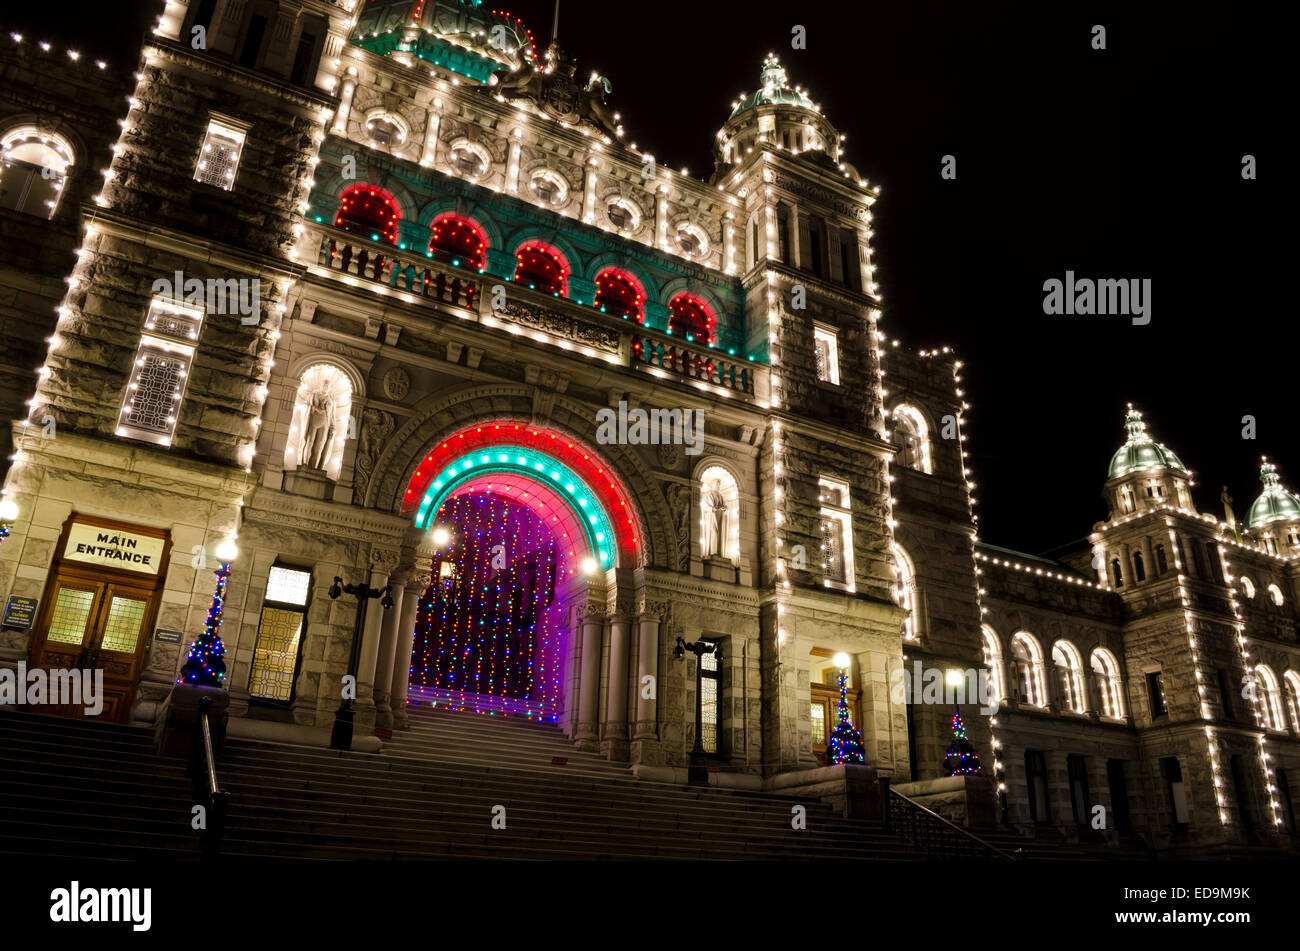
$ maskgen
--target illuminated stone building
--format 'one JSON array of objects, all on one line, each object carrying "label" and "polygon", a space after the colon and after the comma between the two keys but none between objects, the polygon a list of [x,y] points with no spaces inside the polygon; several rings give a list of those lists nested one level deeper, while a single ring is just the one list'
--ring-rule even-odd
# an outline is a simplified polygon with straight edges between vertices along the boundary
[{"label": "illuminated stone building", "polygon": [[[712,642],[699,670],[704,746],[719,786],[812,789],[823,773],[846,658],[848,704],[874,774],[958,817],[985,801],[1021,832],[1171,848],[1282,842],[1284,772],[1300,780],[1294,553],[1300,509],[1273,476],[1242,535],[1192,509],[1189,475],[1172,453],[1148,441],[1136,412],[1105,489],[1111,513],[1086,553],[1054,563],[986,546],[976,536],[964,442],[961,365],[949,351],[916,352],[885,338],[871,256],[873,187],[848,161],[838,132],[772,56],[717,132],[714,173],[704,181],[662,166],[626,140],[607,77],[585,76],[556,44],[542,50],[522,22],[466,1],[170,0],[142,59],[106,173],[78,159],[71,177],[82,203],[81,240],[33,394],[14,393],[15,453],[4,489],[19,511],[0,561],[0,595],[39,599],[32,628],[4,630],[0,661],[105,668],[114,720],[151,723],[205,617],[221,544],[236,543],[222,624],[233,718],[328,729],[355,656],[358,734],[404,730],[410,701],[535,717],[646,779],[684,782],[695,736],[696,660],[676,640]],[[909,702],[896,685],[916,664],[943,672],[987,670],[1003,709],[988,717],[973,697],[959,707],[985,765],[982,777],[943,777],[953,705]],[[644,413],[658,427],[602,440],[601,412]],[[355,645],[356,599],[330,597],[335,578],[388,591],[367,605]],[[1234,700],[1248,666],[1262,663],[1260,704]],[[1112,812],[1104,835],[1090,829],[1094,804]],[[0,113],[0,136],[20,120]]]}]

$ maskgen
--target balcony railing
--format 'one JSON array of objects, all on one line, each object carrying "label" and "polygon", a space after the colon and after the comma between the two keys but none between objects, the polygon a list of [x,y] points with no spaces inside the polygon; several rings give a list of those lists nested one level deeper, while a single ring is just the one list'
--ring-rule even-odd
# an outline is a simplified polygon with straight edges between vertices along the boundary
[{"label": "balcony railing", "polygon": [[[317,265],[356,286],[372,284],[434,302],[452,305],[473,312],[480,321],[526,332],[540,339],[556,338],[558,345],[570,350],[602,352],[602,359],[670,381],[688,383],[706,390],[714,386],[726,394],[757,402],[767,392],[765,365],[737,359],[714,349],[694,345],[666,333],[612,317],[570,301],[560,305],[553,297],[502,281],[499,277],[477,274],[425,255],[372,241],[329,226],[316,225]],[[494,310],[490,297],[483,294],[485,284],[504,282],[511,288],[511,304]]]}]

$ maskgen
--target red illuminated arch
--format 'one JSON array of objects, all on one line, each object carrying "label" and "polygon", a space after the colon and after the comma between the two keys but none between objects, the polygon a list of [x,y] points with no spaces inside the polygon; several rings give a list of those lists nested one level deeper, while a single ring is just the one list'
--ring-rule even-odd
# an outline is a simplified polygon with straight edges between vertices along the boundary
[{"label": "red illuminated arch", "polygon": [[597,308],[610,315],[634,319],[639,323],[644,323],[644,293],[638,281],[629,273],[613,268],[606,268],[596,275],[595,282],[597,286],[594,303]]},{"label": "red illuminated arch", "polygon": [[346,189],[340,196],[340,206],[335,222],[335,226],[351,233],[371,239],[378,239],[393,246],[397,244],[400,211],[393,195],[382,189],[371,185],[357,184]]},{"label": "red illuminated arch", "polygon": [[[510,420],[467,427],[443,439],[421,459],[403,495],[402,513],[412,517],[434,480],[450,462],[470,451],[501,445],[522,445],[555,459],[573,471],[598,498],[616,533],[620,564],[636,566],[640,547],[640,530],[632,496],[605,460],[586,446],[565,433],[519,421]],[[555,500],[549,497],[545,486],[507,474],[496,475],[489,466],[468,485],[480,491],[493,484],[499,492],[509,485],[513,498],[548,502],[549,508],[539,506],[535,509],[548,523],[557,517],[564,524],[565,514]],[[563,530],[577,538],[573,525],[565,524]]]},{"label": "red illuminated arch", "polygon": [[537,241],[530,241],[521,246],[515,253],[517,264],[513,279],[517,282],[543,292],[562,297],[567,296],[567,280],[569,269],[561,254],[549,246]]},{"label": "red illuminated arch", "polygon": [[481,228],[471,220],[453,213],[438,216],[432,224],[429,250],[436,259],[448,261],[456,265],[483,271],[486,266],[487,241]]},{"label": "red illuminated arch", "polygon": [[669,330],[672,334],[685,336],[689,340],[711,344],[715,342],[714,332],[716,319],[712,311],[702,299],[686,293],[680,293],[673,297],[669,304],[670,315]]}]

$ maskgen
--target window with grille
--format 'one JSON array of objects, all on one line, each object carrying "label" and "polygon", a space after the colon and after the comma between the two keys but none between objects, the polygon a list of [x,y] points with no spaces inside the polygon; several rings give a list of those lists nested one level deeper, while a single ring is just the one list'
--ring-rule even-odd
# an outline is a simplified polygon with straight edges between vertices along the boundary
[{"label": "window with grille", "polygon": [[453,160],[458,170],[467,175],[474,176],[481,174],[484,169],[484,162],[475,152],[466,148],[458,148],[453,153]]},{"label": "window with grille", "polygon": [[233,188],[243,147],[245,143],[245,132],[233,124],[213,119],[209,123],[193,178],[197,181],[227,190]]},{"label": "window with grille", "polygon": [[814,340],[816,359],[817,380],[837,385],[840,381],[838,363],[838,356],[837,333],[829,328],[815,327],[814,332]]},{"label": "window with grille", "polygon": [[701,740],[703,748],[707,753],[718,753],[720,680],[717,653],[716,652],[700,656],[701,672],[700,688],[701,692]]},{"label": "window with grille", "polygon": [[631,228],[631,217],[628,209],[622,205],[616,204],[612,204],[608,206],[607,212],[609,219],[617,228],[625,230]]},{"label": "window with grille", "polygon": [[852,591],[854,586],[853,544],[851,506],[848,484],[823,476],[819,481],[819,498],[821,505],[821,545],[824,582],[827,586],[840,586]]},{"label": "window with grille", "polygon": [[169,446],[172,442],[194,352],[194,348],[146,335],[141,340],[123,404],[116,435]]},{"label": "window with grille", "polygon": [[271,568],[259,624],[248,688],[251,696],[285,702],[292,700],[300,648],[311,584],[311,572],[277,565]]}]

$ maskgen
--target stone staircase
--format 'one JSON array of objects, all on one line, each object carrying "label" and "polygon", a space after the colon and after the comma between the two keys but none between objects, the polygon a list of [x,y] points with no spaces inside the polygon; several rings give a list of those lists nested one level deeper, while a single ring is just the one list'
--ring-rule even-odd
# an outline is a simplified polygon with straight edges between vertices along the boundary
[{"label": "stone staircase", "polygon": [[[843,819],[820,801],[714,787],[684,787],[636,780],[629,769],[576,750],[556,726],[529,720],[410,705],[411,730],[396,733],[378,755],[236,738],[228,739],[218,764],[219,780],[233,797],[222,852],[227,856],[388,860],[453,859],[838,859],[916,861],[923,857],[871,821]],[[0,854],[117,859],[198,858],[198,835],[190,829],[192,801],[182,760],[156,756],[151,729],[0,711]],[[1097,858],[1096,850],[1041,844],[1003,833],[982,836],[1007,852],[1020,848],[1025,858]],[[806,807],[807,829],[790,828],[794,805]],[[504,807],[505,829],[493,829],[494,808]]]}]

